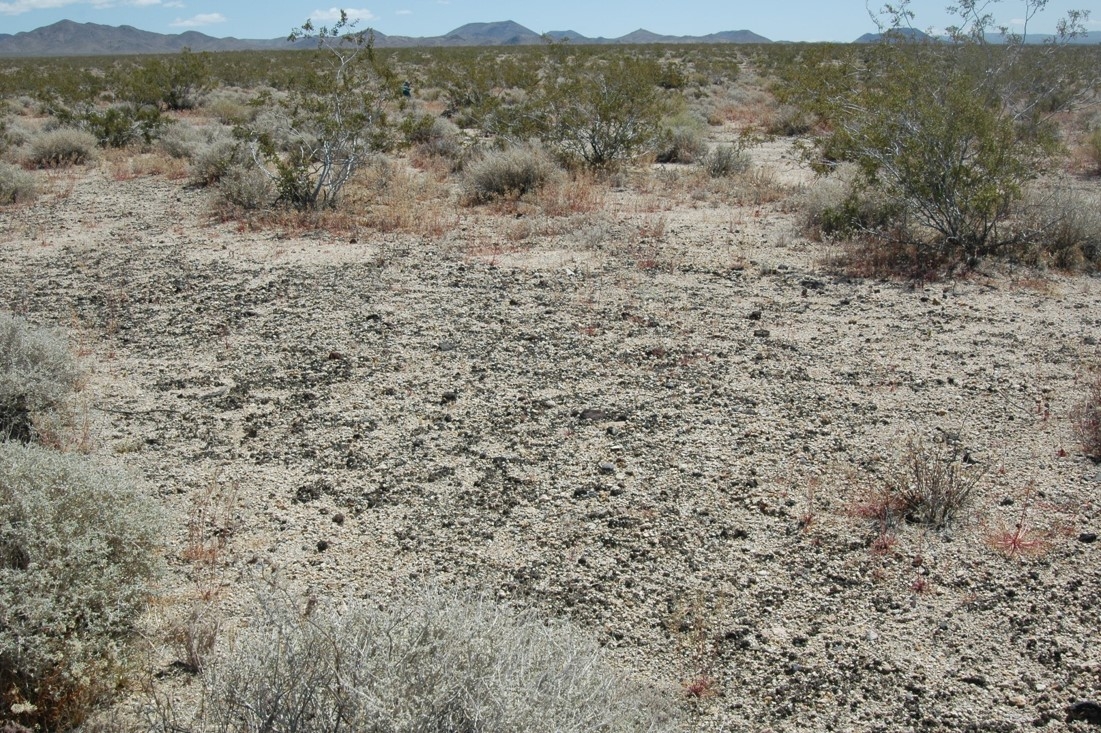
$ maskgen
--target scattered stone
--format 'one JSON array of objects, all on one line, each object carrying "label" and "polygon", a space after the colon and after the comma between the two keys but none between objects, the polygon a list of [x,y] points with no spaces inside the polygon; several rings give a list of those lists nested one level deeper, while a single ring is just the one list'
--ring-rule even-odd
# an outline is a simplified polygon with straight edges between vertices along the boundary
[{"label": "scattered stone", "polygon": [[1078,536],[1078,540],[1083,543],[1090,544],[1096,542],[1097,538],[1097,534],[1092,532],[1083,532]]},{"label": "scattered stone", "polygon": [[759,321],[762,316],[762,310],[754,310],[748,314],[747,319],[754,321]]},{"label": "scattered stone", "polygon": [[335,351],[330,351],[327,358],[331,361],[339,360],[343,360],[346,358],[344,354],[340,352],[333,350]]},{"label": "scattered stone", "polygon": [[326,551],[329,547],[329,543],[325,540],[319,540],[317,543],[317,548],[318,552],[322,552]]},{"label": "scattered stone", "polygon": [[968,675],[960,678],[962,682],[980,687],[986,687],[988,683],[985,677],[978,675]]},{"label": "scattered stone", "polygon": [[338,512],[332,516],[332,522],[338,525],[342,525],[345,520],[345,514]]},{"label": "scattered stone", "polygon": [[443,393],[442,398],[441,396],[440,404],[448,404],[453,403],[457,400],[458,396],[457,392],[453,391],[448,391]]},{"label": "scattered stone", "polygon": [[770,331],[767,329],[755,329],[753,336],[760,338],[768,338],[770,335]]},{"label": "scattered stone", "polygon": [[1097,345],[1098,341],[1096,337],[1092,336],[1085,336],[1083,339],[1084,344],[1089,345]]},{"label": "scattered stone", "polygon": [[601,462],[599,465],[599,471],[603,474],[614,474],[616,469],[615,464],[608,462]]},{"label": "scattered stone", "polygon": [[455,350],[458,346],[452,341],[448,340],[444,340],[439,343],[437,347],[439,351],[443,352],[447,352]]}]

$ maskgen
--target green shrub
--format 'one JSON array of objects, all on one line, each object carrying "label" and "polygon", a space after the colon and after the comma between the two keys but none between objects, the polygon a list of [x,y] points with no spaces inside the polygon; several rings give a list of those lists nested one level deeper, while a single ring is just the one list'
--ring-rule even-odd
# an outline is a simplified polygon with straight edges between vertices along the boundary
[{"label": "green shrub", "polygon": [[340,20],[331,27],[314,28],[310,21],[292,32],[291,38],[317,40],[318,49],[312,63],[300,83],[288,97],[278,102],[277,115],[283,118],[279,126],[292,132],[285,140],[254,123],[247,132],[257,155],[274,171],[273,178],[282,204],[302,211],[334,207],[352,174],[367,161],[371,153],[388,146],[389,125],[383,104],[388,97],[387,72],[373,52],[373,35],[369,32],[352,32],[354,24],[342,10]]},{"label": "green shrub", "polygon": [[27,442],[36,435],[36,424],[46,421],[59,410],[65,399],[77,386],[81,373],[63,338],[48,330],[33,327],[21,317],[0,313],[0,440],[12,439]]},{"label": "green shrub", "polygon": [[113,105],[103,110],[92,108],[70,119],[83,129],[94,135],[99,145],[104,147],[121,148],[140,141],[148,144],[158,137],[169,122],[168,118],[164,117],[158,108],[150,105],[140,106],[132,104]]},{"label": "green shrub", "polygon": [[562,68],[561,78],[533,101],[535,114],[545,116],[550,122],[545,137],[567,161],[597,168],[609,168],[630,160],[641,154],[654,152],[661,136],[661,122],[669,106],[656,83],[662,71],[656,62],[627,57],[617,57],[600,65],[587,69]]},{"label": "green shrub", "polygon": [[365,733],[409,733],[433,731],[524,731],[532,733],[567,731],[641,732],[675,730],[669,706],[626,680],[606,663],[599,647],[570,625],[504,609],[488,601],[458,597],[440,592],[422,592],[383,611],[375,604],[349,601],[340,612],[320,607],[306,613],[283,604],[268,604],[262,618],[238,636],[235,648],[203,669],[207,696],[197,718],[181,725],[181,720],[163,721],[162,730],[185,731],[220,730],[326,733],[349,730]]},{"label": "green shrub", "polygon": [[726,178],[741,174],[748,170],[751,164],[750,158],[740,146],[728,145],[720,145],[703,158],[703,167],[712,178]]},{"label": "green shrub", "polygon": [[[1049,114],[1089,88],[1089,73],[1073,67],[1076,57],[1060,52],[1059,43],[1027,48],[1019,36],[1009,36],[1007,44],[995,45],[987,42],[995,27],[994,17],[965,3],[948,8],[962,23],[948,29],[953,43],[914,43],[886,33],[884,42],[831,57],[821,49],[808,50],[794,74],[801,80],[780,89],[781,97],[825,122],[831,131],[817,141],[820,165],[826,169],[841,160],[857,163],[866,186],[882,192],[895,206],[898,220],[880,230],[885,244],[912,247],[920,259],[974,264],[979,258],[1006,253],[1018,240],[1011,220],[1025,185],[1055,146]],[[914,19],[907,0],[884,6],[889,28],[906,27]],[[1082,15],[1072,12],[1058,26],[1060,43],[1080,31]],[[1051,79],[1058,80],[1058,101],[1053,95]],[[1034,3],[1033,13],[1043,9],[1044,3]]]},{"label": "green shrub", "polygon": [[35,186],[34,177],[29,173],[16,166],[0,162],[0,205],[21,203],[33,200],[35,196]]},{"label": "green shrub", "polygon": [[35,730],[69,730],[83,720],[94,704],[115,689],[126,654],[127,638],[161,564],[156,549],[162,529],[159,515],[148,500],[122,475],[94,468],[84,457],[9,442],[0,444],[0,717]]},{"label": "green shrub", "polygon": [[90,132],[70,127],[63,127],[39,134],[31,141],[28,159],[33,165],[42,168],[53,168],[84,164],[95,159],[97,140]]},{"label": "green shrub", "polygon": [[173,110],[187,110],[197,107],[201,95],[211,87],[210,58],[208,53],[196,54],[185,48],[178,55],[150,58],[137,68],[125,68],[120,70],[115,86],[120,97],[141,106],[151,106]]},{"label": "green shrub", "polygon": [[464,199],[471,203],[480,204],[503,198],[517,198],[541,188],[553,177],[558,170],[554,163],[540,147],[524,145],[497,152],[489,153],[479,160],[470,164],[464,169],[463,186]]}]

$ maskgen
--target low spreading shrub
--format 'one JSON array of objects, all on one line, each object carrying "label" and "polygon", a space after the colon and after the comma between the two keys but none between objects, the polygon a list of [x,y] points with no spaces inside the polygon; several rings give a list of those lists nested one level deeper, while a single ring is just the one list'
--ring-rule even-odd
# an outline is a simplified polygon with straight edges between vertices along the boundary
[{"label": "low spreading shrub", "polygon": [[125,476],[94,468],[85,457],[9,442],[0,444],[0,721],[37,730],[68,730],[81,723],[93,707],[118,685],[134,620],[146,602],[151,583],[161,566],[156,548],[163,529],[156,509]]},{"label": "low spreading shrub", "polygon": [[352,730],[365,733],[439,731],[527,731],[533,733],[557,731],[674,731],[670,707],[618,674],[604,659],[599,646],[570,625],[504,609],[485,599],[469,599],[429,590],[380,610],[376,604],[350,602],[339,610],[319,607],[303,612],[285,603],[267,603],[263,617],[237,637],[235,646],[202,668],[207,699],[191,721],[180,714],[161,716],[159,730],[186,731],[217,730],[325,733]]},{"label": "low spreading shrub", "polygon": [[[190,167],[189,182],[196,186],[209,186],[219,182],[232,171],[250,164],[249,156],[240,143],[231,139],[220,139],[197,151],[191,161]],[[256,172],[263,175],[258,169]]]},{"label": "low spreading shrub", "polygon": [[269,208],[275,200],[277,193],[271,178],[262,171],[254,167],[235,165],[219,176],[217,183],[217,193],[223,208],[253,211]]},{"label": "low spreading shrub", "polygon": [[488,153],[481,159],[466,166],[464,170],[463,191],[465,200],[474,204],[480,204],[503,198],[516,198],[540,189],[558,172],[558,168],[547,154],[537,146],[521,145],[499,152]]},{"label": "low spreading shrub", "polygon": [[0,205],[21,203],[33,200],[35,196],[35,186],[34,177],[29,173],[16,166],[0,162]]},{"label": "low spreading shrub", "polygon": [[70,392],[74,390],[80,377],[80,371],[63,338],[47,330],[33,327],[22,317],[0,313],[0,440],[30,441],[37,432],[37,427],[55,415]]},{"label": "low spreading shrub", "polygon": [[69,127],[63,127],[42,133],[31,140],[28,156],[29,162],[39,168],[54,168],[85,164],[96,158],[97,137],[87,131]]}]

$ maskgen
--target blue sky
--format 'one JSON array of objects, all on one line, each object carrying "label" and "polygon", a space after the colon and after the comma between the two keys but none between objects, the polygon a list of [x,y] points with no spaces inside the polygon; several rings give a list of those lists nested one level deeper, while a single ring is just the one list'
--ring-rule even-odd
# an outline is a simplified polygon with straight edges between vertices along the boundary
[{"label": "blue sky", "polygon": [[[363,24],[390,35],[440,35],[468,22],[513,20],[535,31],[574,30],[588,36],[618,37],[639,28],[679,35],[701,35],[718,31],[747,29],[774,40],[811,41],[849,41],[873,28],[864,0],[663,0],[659,2],[634,2],[627,0],[530,0],[522,3],[506,0],[359,0],[344,7],[363,18]],[[216,37],[271,38],[282,36],[309,17],[321,22],[334,15],[337,8],[328,2],[308,3],[292,0],[249,0],[230,2],[214,0],[0,0],[0,33],[27,31],[64,19],[113,25],[126,24],[161,33],[176,33],[194,29]],[[1101,1],[1050,0],[1047,10],[1032,21],[1029,31],[1048,32],[1068,7],[1092,10],[1089,30],[1101,30]],[[917,28],[941,28],[950,22],[944,8],[948,1],[912,0]],[[1021,0],[1003,0],[993,6],[1003,23],[1021,19],[1026,4]],[[878,7],[883,0],[871,0],[872,7]]]}]

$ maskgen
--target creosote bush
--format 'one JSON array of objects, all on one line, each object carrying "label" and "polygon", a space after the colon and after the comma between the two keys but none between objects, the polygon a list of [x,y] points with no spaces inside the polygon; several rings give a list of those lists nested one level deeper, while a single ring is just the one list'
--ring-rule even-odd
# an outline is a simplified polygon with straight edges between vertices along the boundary
[{"label": "creosote bush", "polygon": [[97,139],[92,133],[75,128],[64,127],[41,133],[31,141],[28,161],[39,168],[57,168],[84,164],[93,160],[96,155]]},{"label": "creosote bush", "polygon": [[161,704],[159,730],[198,732],[212,730],[330,733],[351,730],[367,733],[416,733],[430,731],[500,732],[611,731],[637,732],[675,730],[670,705],[617,673],[604,661],[600,648],[571,625],[508,610],[488,600],[460,597],[438,591],[422,591],[381,611],[378,605],[351,601],[339,608],[309,607],[305,612],[267,597],[262,617],[236,639],[235,645],[203,666],[204,700],[194,717]]},{"label": "creosote bush", "polygon": [[34,177],[29,173],[16,166],[0,162],[0,205],[23,203],[33,200],[35,196],[35,186]]},{"label": "creosote bush", "polygon": [[488,153],[481,159],[467,165],[464,171],[463,189],[465,201],[475,204],[480,204],[503,198],[517,198],[540,189],[560,171],[544,151],[537,146],[521,145],[504,151]]},{"label": "creosote bush", "polygon": [[30,441],[36,435],[36,425],[49,420],[60,408],[67,396],[75,389],[80,378],[80,371],[64,339],[51,331],[34,327],[21,317],[0,313],[0,440]]},{"label": "creosote bush", "polygon": [[157,549],[163,528],[157,510],[125,476],[95,468],[85,458],[36,446],[0,442],[0,719],[36,730],[69,730],[82,722],[94,705],[116,688],[125,662],[128,637],[161,565]]}]

